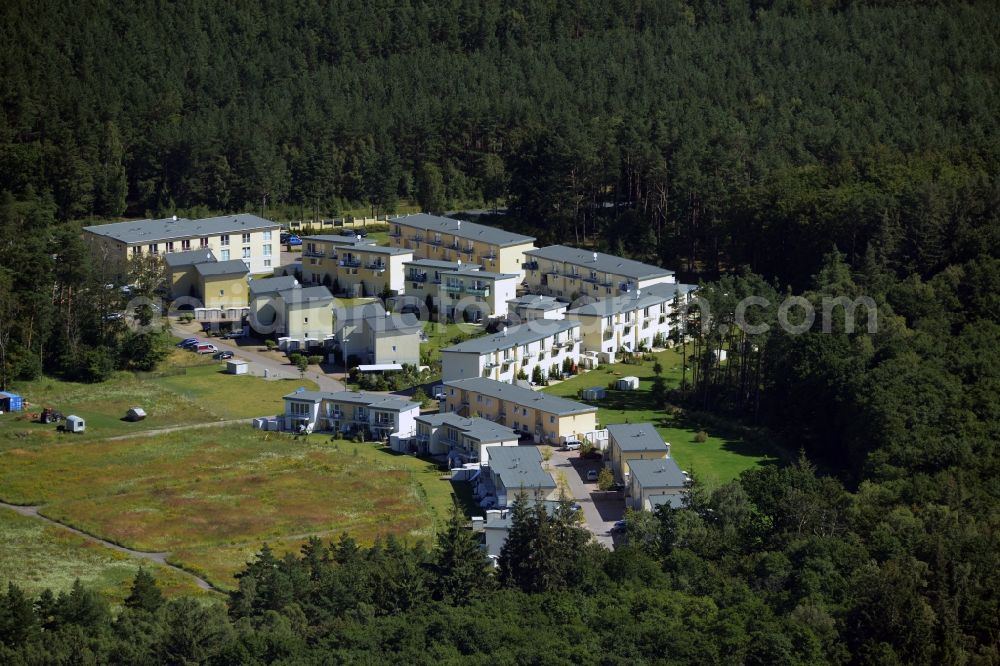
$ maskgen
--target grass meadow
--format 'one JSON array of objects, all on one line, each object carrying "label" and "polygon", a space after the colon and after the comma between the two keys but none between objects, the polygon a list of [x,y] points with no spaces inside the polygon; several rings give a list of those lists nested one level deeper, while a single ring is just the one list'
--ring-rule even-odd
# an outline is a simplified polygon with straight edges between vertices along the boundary
[{"label": "grass meadow", "polygon": [[[49,406],[85,417],[88,431],[78,435],[57,433],[56,426],[31,423],[21,414],[0,414],[0,500],[21,505],[42,505],[41,514],[115,543],[139,550],[171,553],[171,562],[202,575],[220,588],[234,586],[233,574],[267,541],[278,551],[297,549],[309,534],[336,539],[345,530],[362,543],[390,533],[411,539],[430,538],[449,512],[453,488],[433,463],[393,453],[378,445],[335,441],[319,435],[302,438],[231,424],[150,434],[145,431],[276,414],[282,410],[281,396],[300,386],[316,389],[309,380],[271,380],[222,374],[223,364],[187,352],[175,351],[164,365],[166,371],[139,376],[122,372],[104,384],[79,384],[44,378],[12,387],[32,403],[27,413]],[[36,520],[6,511],[0,517],[0,573],[30,581],[33,588],[66,589],[77,576],[118,598],[138,565],[133,559]],[[158,566],[172,580],[167,589],[187,592],[190,585],[180,574]],[[129,406],[144,406],[148,418],[135,424],[121,420]]]},{"label": "grass meadow", "polygon": [[[606,399],[596,402],[599,423],[603,426],[620,423],[652,423],[671,446],[671,454],[682,468],[692,473],[710,489],[737,477],[744,470],[758,465],[777,464],[780,452],[776,448],[764,444],[748,442],[733,429],[726,429],[697,422],[684,414],[668,414],[655,405],[650,392],[654,375],[654,361],[645,361],[640,364],[621,363],[602,366],[544,389],[547,393],[577,399],[580,389],[598,386],[607,387],[610,382],[625,376],[637,376],[641,382],[637,391],[608,390]],[[679,387],[681,378],[681,356],[677,351],[667,350],[654,354],[663,367],[663,376],[668,387]],[[703,442],[694,441],[698,431],[705,431],[709,437]]]},{"label": "grass meadow", "polygon": [[297,544],[309,533],[335,537],[345,530],[360,541],[370,541],[378,535],[391,533],[410,538],[431,538],[436,525],[446,516],[451,500],[451,485],[433,464],[407,456],[394,455],[377,445],[335,441],[319,435],[302,438],[253,430],[248,426],[230,425],[112,441],[94,441],[84,445],[64,443],[28,450],[8,451],[0,460],[0,492],[6,502],[42,505],[42,514],[118,544],[138,550],[172,552],[172,562],[203,575],[214,584],[225,588],[233,584],[232,575],[264,541]]},{"label": "grass meadow", "polygon": [[131,583],[140,565],[150,571],[156,578],[159,586],[166,594],[203,595],[209,594],[199,588],[185,575],[153,562],[140,562],[134,558],[110,549],[33,518],[20,515],[11,510],[0,508],[0,585],[5,590],[8,582],[13,582],[31,595],[36,595],[46,588],[57,590],[69,589],[77,578],[85,585],[97,590],[114,604],[121,603],[128,595]]}]

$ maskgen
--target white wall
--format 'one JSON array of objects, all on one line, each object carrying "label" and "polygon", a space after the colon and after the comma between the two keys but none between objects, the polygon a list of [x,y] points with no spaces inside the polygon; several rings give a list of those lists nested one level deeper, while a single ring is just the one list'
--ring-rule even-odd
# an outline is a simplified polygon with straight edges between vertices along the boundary
[{"label": "white wall", "polygon": [[484,361],[485,357],[478,354],[465,352],[442,351],[442,381],[449,381],[482,376]]}]

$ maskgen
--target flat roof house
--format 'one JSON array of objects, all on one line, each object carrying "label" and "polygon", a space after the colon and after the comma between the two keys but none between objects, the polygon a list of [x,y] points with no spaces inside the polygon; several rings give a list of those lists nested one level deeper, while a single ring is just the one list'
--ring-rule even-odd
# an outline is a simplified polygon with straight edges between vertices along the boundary
[{"label": "flat roof house", "polygon": [[630,463],[636,460],[645,460],[665,458],[669,456],[669,444],[665,443],[656,429],[650,423],[640,423],[636,424],[613,424],[607,426],[609,437],[609,460],[616,483],[626,483],[630,474]]},{"label": "flat roof house", "polygon": [[259,334],[288,338],[294,341],[292,348],[298,348],[299,344],[308,347],[333,337],[333,296],[325,286],[303,286],[291,275],[250,281],[249,286],[251,299],[249,321],[251,327]]},{"label": "flat roof house", "polygon": [[537,365],[547,378],[554,367],[558,374],[567,358],[576,366],[580,361],[580,343],[579,322],[568,320],[536,320],[521,325],[504,328],[500,332],[471,339],[441,350],[443,379],[447,381],[475,377],[483,377],[513,383],[520,373],[530,379]]},{"label": "flat roof house", "polygon": [[486,270],[502,273],[515,273],[523,276],[522,266],[525,251],[534,247],[534,238],[485,225],[421,213],[394,218],[389,221],[392,247],[411,249],[415,258],[449,261],[461,260],[467,264],[479,264]]},{"label": "flat roof house", "polygon": [[556,498],[557,486],[551,474],[543,469],[541,455],[537,447],[519,447],[494,447],[490,452],[489,473],[497,500],[497,506],[503,507],[513,503],[519,493],[523,492],[529,498],[540,500],[552,500]]},{"label": "flat roof house", "polygon": [[413,315],[387,313],[381,303],[375,302],[336,310],[336,321],[334,329],[334,342],[346,364],[405,364],[420,365],[420,334],[423,329],[419,320]]},{"label": "flat roof house", "polygon": [[597,429],[596,407],[514,385],[485,378],[478,377],[445,382],[445,401],[444,410],[466,416],[478,416],[532,436],[536,442],[561,443],[569,439],[580,439],[591,436]]},{"label": "flat roof house", "polygon": [[489,463],[489,451],[495,446],[517,446],[519,442],[519,434],[507,427],[479,417],[465,417],[449,412],[417,416],[416,453],[439,456],[446,454],[450,467],[457,467],[470,462]]},{"label": "flat roof house", "polygon": [[568,303],[560,301],[551,296],[532,294],[527,294],[508,301],[508,315],[520,322],[525,322],[537,319],[562,319],[568,307]]},{"label": "flat roof house", "polygon": [[627,496],[627,502],[633,509],[641,510],[651,503],[651,498],[666,495],[673,495],[682,496],[688,489],[689,477],[678,466],[673,457],[647,460],[634,460],[629,464],[630,470],[629,482],[626,488]]},{"label": "flat roof house", "polygon": [[293,431],[306,430],[310,431],[351,432],[363,431],[380,440],[393,436],[412,437],[415,432],[415,420],[420,411],[420,404],[395,395],[355,391],[321,392],[299,390],[283,397],[285,406],[283,421],[285,429]]},{"label": "flat roof house", "polygon": [[[475,264],[465,264],[460,261],[445,261],[419,258],[404,261],[404,291],[407,303],[416,303],[435,308],[439,308],[439,286],[442,281],[442,273],[468,268],[482,268]],[[428,296],[431,300],[428,306]]]},{"label": "flat roof house", "polygon": [[462,267],[457,269],[440,273],[441,280],[438,286],[437,300],[441,320],[478,322],[493,317],[507,315],[507,301],[515,297],[520,275],[512,273],[508,274],[483,271],[473,267]]},{"label": "flat roof house", "polygon": [[553,245],[542,248],[526,250],[525,255],[525,283],[531,292],[574,300],[580,297],[607,298],[660,283],[671,283],[675,281],[674,272],[660,267],[603,253],[583,250],[562,245]]},{"label": "flat roof house", "polygon": [[697,288],[692,285],[669,283],[660,283],[647,288],[637,289],[628,294],[604,299],[566,311],[565,318],[581,323],[582,349],[588,352],[604,352],[614,354],[620,352],[634,352],[640,349],[652,349],[656,338],[666,340],[673,331],[672,315],[677,298],[687,299],[689,294]]},{"label": "flat roof house", "polygon": [[189,305],[198,321],[226,321],[241,322],[244,315],[248,314],[248,268],[242,260],[218,261],[211,250],[195,250],[164,255],[170,292],[171,308]]},{"label": "flat roof house", "polygon": [[387,289],[396,294],[404,293],[404,275],[403,264],[413,258],[413,253],[402,248],[376,245],[366,240],[334,235],[316,235],[303,237],[302,268],[302,281],[311,284],[325,284],[349,297],[378,296]]},{"label": "flat roof house", "polygon": [[252,214],[241,213],[201,219],[171,218],[138,220],[83,227],[84,236],[100,260],[118,262],[124,267],[129,258],[141,256],[159,256],[194,250],[210,250],[221,261],[242,260],[251,274],[271,273],[280,263],[280,224]]}]

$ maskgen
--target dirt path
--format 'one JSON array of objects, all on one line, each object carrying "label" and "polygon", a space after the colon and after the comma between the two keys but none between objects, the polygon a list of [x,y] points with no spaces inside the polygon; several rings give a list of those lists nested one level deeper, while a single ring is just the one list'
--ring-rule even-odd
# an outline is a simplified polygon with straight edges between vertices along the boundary
[{"label": "dirt path", "polygon": [[87,533],[45,516],[39,513],[41,506],[21,506],[0,502],[0,507],[12,510],[21,515],[34,518],[67,531],[92,542],[139,559],[151,561],[172,569],[192,579],[202,590],[220,591],[205,580],[181,568],[167,562],[168,552],[145,552],[126,548]]},{"label": "dirt path", "polygon": [[237,419],[191,424],[166,427],[135,432],[128,434],[104,438],[102,441],[113,441],[129,439],[137,437],[146,437],[186,430],[238,424],[252,424],[253,418],[246,418],[244,419]]}]

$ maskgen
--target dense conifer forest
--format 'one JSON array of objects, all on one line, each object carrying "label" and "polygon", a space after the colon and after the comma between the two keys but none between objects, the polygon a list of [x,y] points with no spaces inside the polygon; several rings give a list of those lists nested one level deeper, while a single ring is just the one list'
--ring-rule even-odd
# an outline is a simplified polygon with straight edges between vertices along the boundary
[{"label": "dense conifer forest", "polygon": [[[103,318],[116,304],[76,233],[80,219],[249,209],[280,207],[308,220],[360,205],[390,213],[404,199],[436,212],[468,199],[508,209],[496,222],[553,241],[597,247],[675,269],[712,304],[713,326],[697,331],[684,386],[666,394],[663,402],[765,430],[800,457],[796,465],[760,468],[712,491],[696,485],[685,507],[630,519],[627,546],[609,552],[588,544],[569,518],[517,508],[517,527],[494,576],[457,518],[436,544],[313,542],[297,557],[276,558],[268,549],[249,565],[227,607],[160,599],[151,581],[141,576],[126,608],[112,617],[104,601],[84,588],[31,600],[13,585],[0,596],[0,663],[355,663],[1000,664],[1000,160],[999,21],[994,2],[691,0],[358,1],[115,3],[11,0],[0,8],[0,359],[3,380],[48,372],[97,382],[116,368],[155,366],[162,341]],[[878,305],[877,330],[849,329],[843,317],[795,336],[779,329],[751,338],[730,326],[738,298],[754,293],[777,302],[791,292],[820,307],[824,296],[869,297]],[[779,313],[769,306],[754,315],[773,324]]]}]

